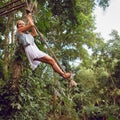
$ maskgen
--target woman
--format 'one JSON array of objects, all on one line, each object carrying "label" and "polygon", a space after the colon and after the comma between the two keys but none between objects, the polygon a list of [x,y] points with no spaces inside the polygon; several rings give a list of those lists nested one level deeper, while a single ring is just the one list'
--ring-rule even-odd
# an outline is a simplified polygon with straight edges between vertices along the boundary
[{"label": "woman", "polygon": [[[54,59],[45,53],[39,50],[35,43],[34,42],[34,36],[38,35],[37,34],[36,31],[34,27],[34,23],[31,15],[30,13],[26,15],[28,22],[28,23],[29,24],[25,25],[24,21],[20,20],[17,21],[17,32],[16,34],[19,41],[24,46],[25,52],[30,64],[32,69],[35,70],[35,68],[41,63],[39,62],[43,62],[51,65],[54,71],[61,75],[62,77],[66,79],[66,78],[70,78],[71,77],[71,73],[70,72],[66,73],[65,73],[61,70],[57,64]],[[31,32],[27,32],[30,30],[31,30]]]}]

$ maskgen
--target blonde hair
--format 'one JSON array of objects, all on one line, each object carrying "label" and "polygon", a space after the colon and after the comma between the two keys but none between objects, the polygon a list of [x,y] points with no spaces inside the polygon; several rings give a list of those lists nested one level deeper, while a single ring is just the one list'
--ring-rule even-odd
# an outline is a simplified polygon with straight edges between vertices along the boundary
[{"label": "blonde hair", "polygon": [[17,29],[18,27],[19,22],[22,22],[20,21],[25,22],[22,20],[18,20],[17,23]]}]

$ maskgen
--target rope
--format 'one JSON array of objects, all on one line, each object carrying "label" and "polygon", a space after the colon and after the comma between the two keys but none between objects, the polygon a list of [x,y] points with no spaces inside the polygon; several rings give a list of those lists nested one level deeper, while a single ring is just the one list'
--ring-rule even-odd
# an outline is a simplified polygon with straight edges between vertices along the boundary
[{"label": "rope", "polygon": [[[44,37],[41,32],[40,32],[36,26],[34,26],[41,39],[41,40],[47,47],[55,60],[58,65],[65,74],[66,72],[61,65],[58,60],[51,48],[49,46],[44,38]],[[71,82],[69,83],[70,87],[78,86],[77,85],[77,83],[72,79],[72,75],[70,78],[66,78]],[[35,7],[34,6],[34,3],[33,6],[31,8]],[[29,12],[32,11],[31,9]],[[26,1],[27,3],[27,0]],[[35,1],[34,0],[34,2],[35,2]],[[29,7],[28,6],[28,8],[29,8]]]}]

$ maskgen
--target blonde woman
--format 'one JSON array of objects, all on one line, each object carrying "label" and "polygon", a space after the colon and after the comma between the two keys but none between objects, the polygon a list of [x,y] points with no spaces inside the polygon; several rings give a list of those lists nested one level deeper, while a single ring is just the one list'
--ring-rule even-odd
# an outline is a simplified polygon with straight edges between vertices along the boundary
[{"label": "blonde woman", "polygon": [[[62,77],[66,79],[71,77],[71,72],[65,73],[63,72],[57,64],[54,59],[47,54],[40,50],[39,50],[34,41],[34,37],[37,35],[36,31],[34,27],[34,23],[30,12],[28,15],[27,13],[27,17],[26,15],[28,22],[29,23],[25,25],[25,22],[22,20],[18,20],[17,23],[17,32],[16,34],[19,41],[23,46],[25,51],[25,53],[29,61],[30,65],[33,71],[34,70],[35,70],[38,65],[42,62],[46,63],[51,65],[54,71],[61,75]],[[32,31],[30,32],[27,31]]]}]

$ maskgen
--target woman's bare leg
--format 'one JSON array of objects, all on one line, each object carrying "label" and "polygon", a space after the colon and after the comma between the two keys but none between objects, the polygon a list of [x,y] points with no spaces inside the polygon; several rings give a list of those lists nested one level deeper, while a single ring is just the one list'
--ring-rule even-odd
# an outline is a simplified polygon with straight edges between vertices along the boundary
[{"label": "woman's bare leg", "polygon": [[63,78],[69,78],[71,75],[71,73],[64,73],[60,68],[52,57],[48,56],[45,56],[41,58],[35,58],[34,60],[40,61],[51,65],[54,71],[61,75]]}]

